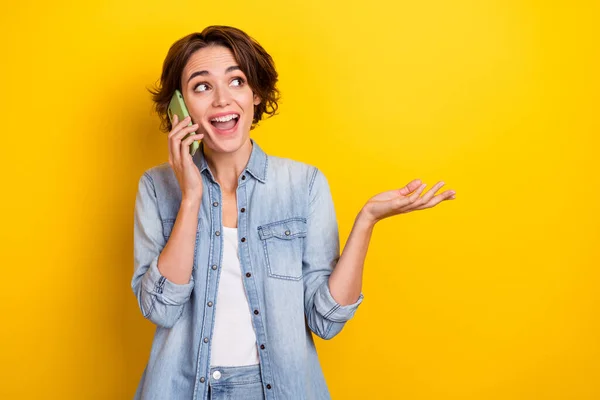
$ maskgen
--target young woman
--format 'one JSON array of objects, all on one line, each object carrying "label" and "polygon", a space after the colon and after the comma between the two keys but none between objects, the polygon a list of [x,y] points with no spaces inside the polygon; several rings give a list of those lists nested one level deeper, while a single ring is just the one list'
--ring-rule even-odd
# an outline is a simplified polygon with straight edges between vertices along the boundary
[{"label": "young woman", "polygon": [[[156,109],[168,134],[169,162],[150,168],[141,176],[135,204],[134,233],[134,275],[131,283],[142,314],[157,326],[149,359],[134,398],[139,399],[236,399],[245,400],[268,399],[313,400],[330,398],[316,352],[312,334],[328,340],[340,332],[364,298],[361,291],[364,260],[374,225],[383,218],[433,206],[444,200],[454,198],[453,190],[434,195],[443,185],[441,181],[422,196],[425,186],[415,179],[401,189],[384,192],[370,199],[358,214],[341,257],[336,216],[328,183],[322,172],[309,164],[265,154],[249,133],[264,116],[272,116],[278,108],[277,74],[271,56],[254,40],[236,28],[215,25],[180,39],[172,45],[164,62],[160,85],[153,93]],[[176,89],[182,93],[194,125],[188,127],[189,120],[167,119],[167,106]],[[188,148],[196,140],[201,140],[201,148],[192,157]]]}]

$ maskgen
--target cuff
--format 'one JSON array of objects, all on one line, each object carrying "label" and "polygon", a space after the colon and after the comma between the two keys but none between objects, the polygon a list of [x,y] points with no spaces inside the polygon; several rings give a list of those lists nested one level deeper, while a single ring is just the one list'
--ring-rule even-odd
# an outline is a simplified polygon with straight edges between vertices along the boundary
[{"label": "cuff", "polygon": [[181,305],[188,301],[189,298],[194,287],[194,280],[192,275],[190,278],[190,282],[186,284],[177,284],[170,281],[160,273],[157,266],[158,260],[158,256],[156,256],[151,263],[144,277],[142,284],[144,290],[153,295],[157,296],[158,300],[163,303],[169,305]]},{"label": "cuff", "polygon": [[363,293],[361,292],[357,301],[351,304],[342,306],[334,300],[329,289],[327,280],[317,291],[315,295],[314,304],[317,311],[320,314],[326,319],[335,322],[345,322],[353,317],[358,307],[362,302],[364,298]]}]

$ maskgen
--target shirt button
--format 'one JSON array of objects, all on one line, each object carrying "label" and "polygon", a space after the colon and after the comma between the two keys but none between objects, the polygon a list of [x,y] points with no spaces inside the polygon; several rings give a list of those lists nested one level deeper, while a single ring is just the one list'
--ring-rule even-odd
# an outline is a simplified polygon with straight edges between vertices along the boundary
[{"label": "shirt button", "polygon": [[210,301],[207,303],[208,307],[212,307],[213,303],[214,302]]},{"label": "shirt button", "polygon": [[241,208],[240,212],[241,211],[243,214],[245,212],[245,208]]},{"label": "shirt button", "polygon": [[247,278],[251,277],[251,273],[247,272],[249,273],[246,273],[246,277],[249,277]]},{"label": "shirt button", "polygon": [[208,343],[209,339],[206,337],[203,339],[204,343]]},{"label": "shirt button", "polygon": [[216,236],[220,236],[220,231],[216,231],[215,234]]},{"label": "shirt button", "polygon": [[241,242],[245,242],[246,240],[246,239],[244,236],[241,240]]},{"label": "shirt button", "polygon": [[216,207],[220,204],[219,203],[215,201],[214,203],[213,201],[213,206]]},{"label": "shirt button", "polygon": [[221,378],[221,376],[222,376],[220,371],[216,371],[212,373],[214,374],[212,375],[215,380],[217,380]]},{"label": "shirt button", "polygon": [[265,349],[265,345],[263,344],[262,343],[260,347],[263,351]]},{"label": "shirt button", "polygon": [[257,315],[259,314],[259,311],[258,310],[254,310],[254,314]]},{"label": "shirt button", "polygon": [[270,389],[273,387],[269,384],[268,383],[266,387],[268,388],[266,389]]},{"label": "shirt button", "polygon": [[286,236],[289,236],[290,235],[290,231],[288,230],[286,230],[285,233]]},{"label": "shirt button", "polygon": [[243,180],[247,179],[246,178],[246,176],[244,175],[240,178]]},{"label": "shirt button", "polygon": [[213,265],[211,268],[214,270],[218,269],[217,268],[217,265]]},{"label": "shirt button", "polygon": [[201,377],[200,380],[201,383],[204,383],[205,382],[205,378],[203,377]]}]

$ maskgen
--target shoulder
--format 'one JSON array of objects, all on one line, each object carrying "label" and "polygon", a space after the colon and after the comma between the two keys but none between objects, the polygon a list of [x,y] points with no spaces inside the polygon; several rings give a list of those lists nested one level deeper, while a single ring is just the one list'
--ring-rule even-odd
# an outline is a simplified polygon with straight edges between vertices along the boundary
[{"label": "shoulder", "polygon": [[142,181],[148,181],[154,188],[158,187],[163,190],[165,189],[170,191],[177,190],[178,186],[176,177],[173,170],[168,162],[165,162],[160,164],[153,166],[145,170],[142,175],[140,179]]},{"label": "shoulder", "polygon": [[268,165],[268,171],[269,177],[273,177],[277,182],[280,179],[285,179],[291,181],[301,181],[311,187],[316,179],[317,175],[322,174],[318,167],[308,163],[293,159],[284,157],[269,155],[267,159]]},{"label": "shoulder", "polygon": [[151,178],[156,178],[169,173],[173,173],[172,169],[169,163],[165,162],[160,164],[153,166],[149,168],[144,171],[144,175],[146,175],[150,177]]}]

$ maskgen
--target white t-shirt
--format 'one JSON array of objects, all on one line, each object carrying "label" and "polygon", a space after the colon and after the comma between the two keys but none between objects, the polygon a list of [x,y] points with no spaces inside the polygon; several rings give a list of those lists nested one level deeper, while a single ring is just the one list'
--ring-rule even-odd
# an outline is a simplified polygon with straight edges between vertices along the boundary
[{"label": "white t-shirt", "polygon": [[259,363],[258,351],[255,332],[252,325],[250,309],[243,284],[243,280],[238,253],[238,235],[237,228],[223,227],[223,259],[215,308],[215,324],[213,333],[210,366],[236,366],[255,365]]}]

